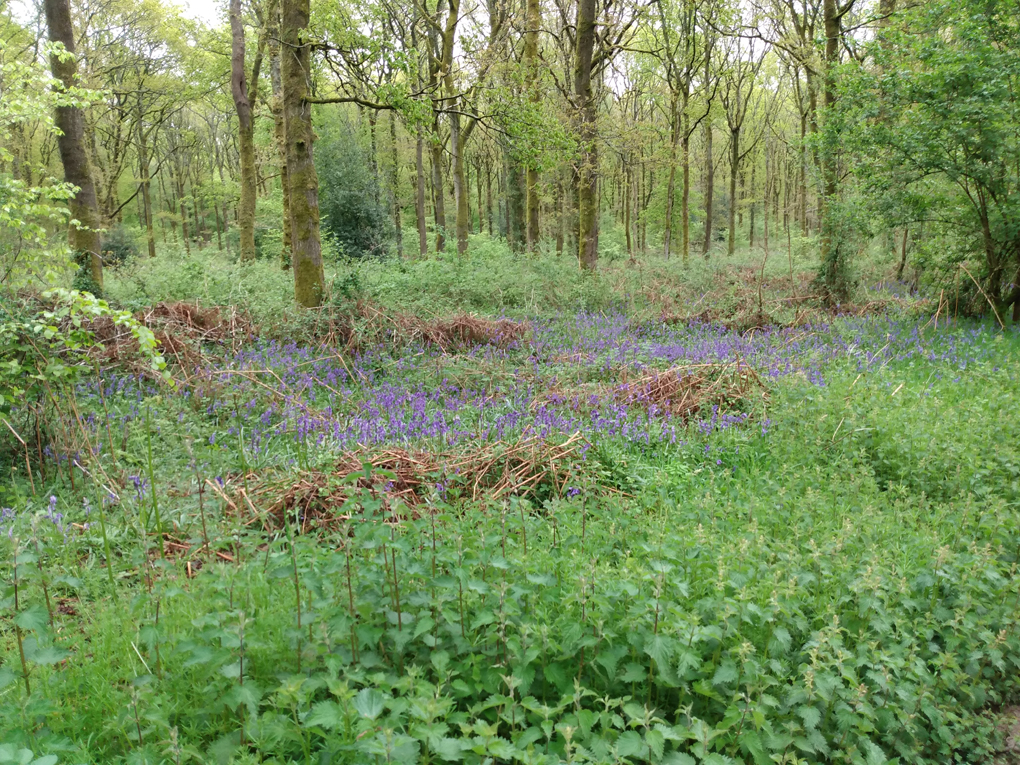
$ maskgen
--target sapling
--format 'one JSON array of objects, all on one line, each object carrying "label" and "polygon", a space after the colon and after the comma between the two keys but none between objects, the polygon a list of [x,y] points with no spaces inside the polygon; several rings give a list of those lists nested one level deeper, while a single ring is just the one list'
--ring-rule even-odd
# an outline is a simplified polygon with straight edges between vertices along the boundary
[{"label": "sapling", "polygon": [[353,591],[352,577],[350,555],[350,533],[345,526],[344,541],[343,546],[345,557],[347,580],[347,587],[349,599],[349,606],[351,617],[351,625],[350,630],[351,634],[352,662],[357,665],[358,659],[358,644],[355,626],[358,620],[358,616],[355,606]]},{"label": "sapling", "polygon": [[16,638],[18,644],[20,661],[21,662],[23,679],[27,696],[31,696],[31,690],[29,678],[29,669],[24,648],[24,638],[22,629],[16,616],[20,613],[20,599],[18,573],[18,560],[20,549],[19,538],[13,537],[13,550],[14,554],[12,570],[13,574],[13,592],[15,617],[14,621]]},{"label": "sapling", "polygon": [[295,590],[295,600],[297,620],[297,635],[296,639],[297,645],[296,651],[297,665],[297,672],[301,673],[301,661],[302,647],[301,643],[302,617],[301,591],[294,534],[292,528],[288,521],[287,526],[287,531],[290,543],[292,562],[293,578]]},{"label": "sapling", "polygon": [[[147,456],[147,465],[149,481],[149,488],[154,516],[161,560],[165,560],[165,554],[162,523],[161,521],[156,489],[152,451],[151,434],[150,407],[146,407],[146,434]],[[142,534],[146,533],[144,526]]]},{"label": "sapling", "polygon": [[42,563],[42,555],[39,544],[38,537],[38,518],[33,518],[32,525],[32,538],[36,553],[36,563],[39,573],[41,585],[43,592],[48,614],[49,625],[52,631],[54,627],[54,621],[53,610],[49,593],[48,583]]}]

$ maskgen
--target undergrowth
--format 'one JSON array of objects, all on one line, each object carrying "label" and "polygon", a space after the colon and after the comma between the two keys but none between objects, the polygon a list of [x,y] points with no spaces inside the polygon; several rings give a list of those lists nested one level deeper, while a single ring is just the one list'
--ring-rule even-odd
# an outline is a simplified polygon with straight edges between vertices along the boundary
[{"label": "undergrowth", "polygon": [[[5,444],[10,482],[0,488],[4,588],[0,607],[0,762],[442,763],[944,763],[989,759],[999,743],[994,712],[1017,698],[1020,538],[1020,425],[1014,415],[1020,337],[992,326],[887,316],[824,317],[746,332],[663,314],[661,302],[620,306],[620,294],[591,313],[547,290],[519,340],[447,350],[422,342],[361,348],[356,354],[267,338],[223,345],[177,375],[176,388],[108,366],[68,390],[76,412],[66,421],[42,418],[38,454],[31,415],[10,422],[30,438]],[[409,263],[407,276],[371,262],[359,267],[357,292],[382,304],[431,272],[432,308],[511,309],[454,289],[453,262]],[[145,291],[130,297],[124,272],[108,281],[108,295],[122,303],[173,298],[150,273]],[[249,288],[226,280],[208,286],[210,304]],[[272,311],[273,288],[252,287]],[[277,280],[268,265],[245,278]],[[535,260],[527,276],[558,267]]]}]

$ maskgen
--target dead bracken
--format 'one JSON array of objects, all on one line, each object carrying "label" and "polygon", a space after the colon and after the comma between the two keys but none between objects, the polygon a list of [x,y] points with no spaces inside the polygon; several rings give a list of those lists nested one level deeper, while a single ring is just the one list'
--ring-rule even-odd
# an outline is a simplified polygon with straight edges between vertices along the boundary
[{"label": "dead bracken", "polygon": [[235,511],[248,516],[248,525],[261,524],[267,531],[279,528],[288,522],[299,524],[302,533],[312,528],[330,527],[350,518],[356,510],[347,501],[363,492],[379,498],[390,512],[419,515],[430,501],[455,495],[473,501],[495,501],[512,496],[528,496],[543,490],[552,495],[561,495],[580,477],[582,454],[589,444],[580,434],[575,434],[557,443],[525,435],[515,441],[480,444],[471,451],[437,453],[396,448],[351,451],[342,455],[330,472],[307,471],[297,480],[268,478],[244,490],[244,480],[236,479],[224,486],[223,495]]}]

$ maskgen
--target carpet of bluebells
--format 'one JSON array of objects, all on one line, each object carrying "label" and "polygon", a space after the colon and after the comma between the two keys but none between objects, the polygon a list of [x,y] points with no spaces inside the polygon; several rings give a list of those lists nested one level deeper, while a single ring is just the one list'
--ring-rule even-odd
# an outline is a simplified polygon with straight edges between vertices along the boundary
[{"label": "carpet of bluebells", "polygon": [[[486,344],[452,356],[422,347],[373,349],[351,358],[301,344],[257,343],[220,358],[197,372],[178,395],[206,415],[208,445],[237,444],[240,435],[254,463],[263,463],[277,453],[293,453],[293,446],[335,451],[378,446],[470,447],[471,442],[515,439],[528,434],[550,439],[579,432],[591,441],[608,438],[643,444],[682,443],[688,436],[687,423],[655,408],[621,401],[610,386],[586,392],[583,383],[614,379],[615,369],[648,370],[705,365],[747,365],[771,386],[792,375],[814,386],[824,387],[829,373],[864,372],[893,363],[931,363],[930,385],[946,376],[958,382],[970,366],[996,353],[997,333],[988,325],[937,328],[907,319],[875,316],[790,328],[770,328],[742,334],[714,324],[634,324],[625,314],[582,314],[532,321],[530,341],[501,349]],[[142,399],[162,392],[153,383],[113,373],[81,385],[83,397],[127,404],[110,408],[121,423],[144,417]],[[715,406],[693,423],[702,437],[754,419],[764,436],[770,424],[766,411],[720,411]],[[90,420],[97,450],[103,450],[101,406],[93,406]]]}]

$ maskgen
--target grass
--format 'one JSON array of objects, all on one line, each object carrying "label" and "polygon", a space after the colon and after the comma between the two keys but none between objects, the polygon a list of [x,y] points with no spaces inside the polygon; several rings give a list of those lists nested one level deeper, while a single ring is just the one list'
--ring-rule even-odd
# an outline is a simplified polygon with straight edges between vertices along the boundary
[{"label": "grass", "polygon": [[[518,261],[480,246],[468,267],[447,260],[343,267],[336,310],[353,296],[428,316],[466,310],[531,319],[526,341],[444,353],[432,346],[381,344],[352,354],[272,337],[212,350],[176,389],[107,369],[73,390],[80,419],[50,423],[49,452],[32,458],[34,490],[13,447],[0,543],[6,561],[0,677],[0,761],[16,761],[22,749],[49,762],[484,763],[971,763],[993,755],[999,743],[995,710],[1017,699],[1020,536],[1020,424],[1015,416],[1020,336],[984,323],[933,321],[917,304],[879,293],[890,313],[834,317],[789,308],[778,268],[761,291],[726,267],[615,263],[591,282],[548,257]],[[285,279],[264,263],[238,277],[215,260],[187,287],[167,262],[109,278],[111,294],[124,304],[189,297],[245,304],[264,328],[285,308]],[[472,500],[471,479],[453,460],[498,452],[526,437],[551,446],[580,437],[586,448],[524,490]],[[721,381],[743,368],[757,375],[767,392],[737,386],[682,413],[627,383],[669,369]],[[349,468],[389,449],[443,455],[423,473],[415,504],[400,501],[393,471]],[[770,317],[790,325],[743,332],[713,323],[672,321],[702,295],[720,317],[771,301]],[[268,514],[290,485],[313,478],[330,516],[290,502],[272,523]]]}]

